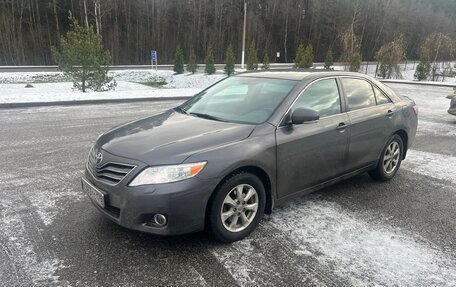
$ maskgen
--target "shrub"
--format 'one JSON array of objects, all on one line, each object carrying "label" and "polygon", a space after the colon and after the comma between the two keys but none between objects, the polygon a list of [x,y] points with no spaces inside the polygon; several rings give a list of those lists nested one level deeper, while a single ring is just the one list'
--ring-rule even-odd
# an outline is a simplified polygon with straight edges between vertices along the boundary
[{"label": "shrub", "polygon": [[53,47],[53,55],[59,67],[66,77],[70,78],[73,82],[73,87],[84,92],[88,89],[97,91],[113,89],[117,84],[112,77],[108,77],[108,67],[111,61],[111,57],[109,51],[105,51],[101,35],[95,33],[91,26],[80,26],[77,20],[70,13],[69,17],[71,29],[66,36],[61,37],[59,49]]},{"label": "shrub", "polygon": [[227,75],[230,75],[234,73],[235,69],[235,57],[232,44],[229,44],[226,52],[225,65],[224,70]]},{"label": "shrub", "polygon": [[174,66],[173,70],[178,74],[182,74],[184,71],[184,53],[180,45],[177,45],[175,53]]}]

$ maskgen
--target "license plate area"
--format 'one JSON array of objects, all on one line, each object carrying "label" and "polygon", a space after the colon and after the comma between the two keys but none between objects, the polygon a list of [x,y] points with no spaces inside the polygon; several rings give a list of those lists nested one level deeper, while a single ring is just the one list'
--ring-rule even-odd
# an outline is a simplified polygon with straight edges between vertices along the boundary
[{"label": "license plate area", "polygon": [[82,190],[88,195],[90,199],[100,206],[100,207],[105,208],[106,204],[105,205],[107,195],[103,192],[98,189],[84,179],[82,179],[81,182],[82,186]]}]

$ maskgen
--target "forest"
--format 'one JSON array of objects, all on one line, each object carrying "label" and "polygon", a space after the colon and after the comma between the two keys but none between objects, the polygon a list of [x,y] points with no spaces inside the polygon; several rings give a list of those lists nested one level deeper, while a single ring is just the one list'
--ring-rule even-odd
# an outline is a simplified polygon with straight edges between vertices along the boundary
[{"label": "forest", "polygon": [[[70,28],[69,17],[70,12],[82,24],[89,25],[102,36],[105,48],[111,52],[112,64],[150,64],[150,50],[157,50],[159,64],[172,64],[177,44],[182,46],[186,59],[193,48],[199,63],[203,61],[208,46],[212,47],[216,62],[223,62],[228,45],[233,44],[236,62],[240,62],[242,46],[244,0],[0,0],[0,65],[50,65],[55,64],[51,51]],[[336,61],[342,56],[343,46],[341,39],[345,31],[350,31],[357,39],[362,60],[375,60],[376,52],[385,44],[391,42],[400,35],[404,39],[406,59],[419,60],[421,45],[430,34],[439,32],[456,40],[456,0],[247,0],[247,20],[246,47],[252,40],[256,42],[260,59],[267,53],[272,62],[293,62],[299,44],[312,45],[315,62],[322,61],[330,48]],[[280,57],[276,58],[276,52],[280,52]]]}]

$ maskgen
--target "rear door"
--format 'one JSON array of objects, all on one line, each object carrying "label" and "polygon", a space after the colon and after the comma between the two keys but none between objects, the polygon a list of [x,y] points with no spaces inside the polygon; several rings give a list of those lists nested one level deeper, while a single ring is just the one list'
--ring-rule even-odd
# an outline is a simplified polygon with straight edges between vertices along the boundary
[{"label": "rear door", "polygon": [[288,115],[295,109],[300,107],[314,109],[320,113],[320,120],[314,123],[307,123],[299,125],[282,125],[276,130],[277,150],[277,174],[279,197],[281,198],[303,190],[335,177],[344,171],[348,144],[349,124],[349,119],[343,108],[339,91],[338,82],[335,78],[325,78],[312,83],[303,90],[289,110]]},{"label": "rear door", "polygon": [[348,77],[341,77],[341,81],[345,96],[347,111],[350,121],[350,140],[347,167],[347,171],[352,171],[377,162],[379,156],[384,146],[392,133],[392,129],[396,111],[394,106],[386,95],[382,91],[365,79]]}]

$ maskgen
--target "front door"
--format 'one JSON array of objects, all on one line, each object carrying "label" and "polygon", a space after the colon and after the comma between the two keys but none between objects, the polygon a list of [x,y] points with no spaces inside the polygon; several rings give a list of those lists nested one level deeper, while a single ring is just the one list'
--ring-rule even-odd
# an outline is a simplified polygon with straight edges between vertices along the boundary
[{"label": "front door", "polygon": [[312,83],[304,89],[290,109],[290,113],[297,108],[308,108],[318,111],[320,115],[320,120],[314,123],[306,123],[299,125],[284,124],[276,130],[277,150],[277,165],[278,197],[281,198],[306,189],[333,178],[343,173],[346,160],[350,128],[348,116],[342,109],[338,85],[335,78],[326,78]]}]

